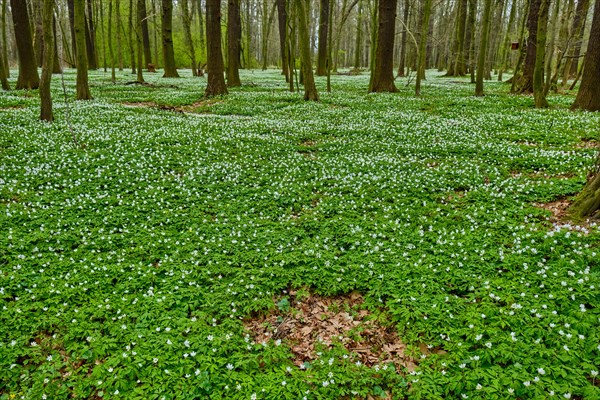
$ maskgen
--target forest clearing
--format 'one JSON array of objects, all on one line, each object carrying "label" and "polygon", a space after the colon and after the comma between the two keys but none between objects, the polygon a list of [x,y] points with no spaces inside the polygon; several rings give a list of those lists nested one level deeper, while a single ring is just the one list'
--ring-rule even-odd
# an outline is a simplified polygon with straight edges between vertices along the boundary
[{"label": "forest clearing", "polygon": [[369,74],[331,76],[332,93],[325,92],[326,77],[316,77],[320,102],[304,102],[301,92],[290,93],[280,70],[241,71],[242,87],[230,88],[228,96],[203,97],[206,80],[180,69],[181,78],[162,78],[160,73],[145,75],[147,85],[129,84],[131,73],[117,71],[115,85],[102,70],[88,72],[93,101],[74,101],[76,71],[64,70],[64,95],[61,79],[52,80],[54,123],[39,122],[40,100],[35,92],[20,89],[0,93],[0,399],[57,399],[303,399],[571,398],[596,399],[600,397],[599,263],[600,225],[595,219],[572,220],[565,210],[584,185],[598,155],[600,113],[569,111],[575,92],[548,95],[549,109],[535,109],[533,97],[508,95],[510,84],[486,82],[486,97],[474,97],[469,78],[448,78],[429,70],[419,98],[406,78],[396,79],[397,93],[367,93]]}]

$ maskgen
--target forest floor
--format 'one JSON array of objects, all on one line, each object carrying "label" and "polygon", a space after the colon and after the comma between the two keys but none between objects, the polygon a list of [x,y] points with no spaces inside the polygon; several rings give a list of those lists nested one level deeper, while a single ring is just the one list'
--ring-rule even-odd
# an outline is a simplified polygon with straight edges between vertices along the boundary
[{"label": "forest floor", "polygon": [[468,79],[442,78],[431,72],[419,98],[399,79],[397,94],[367,94],[368,76],[333,76],[333,93],[324,92],[324,79],[317,80],[322,102],[304,103],[299,93],[289,93],[281,74],[273,70],[241,73],[244,85],[222,98],[202,100],[206,80],[199,78],[161,79],[159,74],[144,74],[154,86],[125,85],[133,75],[119,72],[117,85],[110,84],[110,73],[91,72],[92,101],[74,103],[74,71],[64,73],[69,101],[66,105],[58,75],[53,80],[55,124],[39,123],[38,91],[0,92],[0,398],[223,399],[549,398],[600,399],[600,298],[600,224],[569,221],[564,210],[582,185],[598,151],[600,114],[569,111],[573,93],[550,96],[551,109],[534,110],[532,97],[509,96],[507,83],[486,82],[487,97],[475,98]]}]

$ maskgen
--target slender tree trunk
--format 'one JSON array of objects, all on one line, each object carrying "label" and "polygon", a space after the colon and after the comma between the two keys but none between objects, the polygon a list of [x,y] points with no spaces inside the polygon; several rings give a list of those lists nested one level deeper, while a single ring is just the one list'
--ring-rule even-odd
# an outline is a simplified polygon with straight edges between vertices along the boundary
[{"label": "slender tree trunk", "polygon": [[[102,0],[98,3],[99,7],[99,22],[101,33],[101,39],[103,55],[103,62],[102,60],[104,72],[107,72],[107,67],[106,48],[105,41],[106,39],[105,34],[104,13],[103,2]],[[103,0],[106,1],[113,1],[111,0]]]},{"label": "slender tree trunk", "polygon": [[429,22],[431,14],[432,0],[425,0],[423,6],[421,26],[421,34],[419,47],[417,75],[416,79],[415,94],[418,97],[421,93],[421,80],[425,75],[426,53],[426,47],[428,36],[429,26]]},{"label": "slender tree trunk", "polygon": [[[143,47],[144,61],[147,69],[149,64],[153,64],[152,61],[150,42],[149,34],[148,21],[147,11],[146,4],[145,0],[137,0],[137,14],[138,24],[141,24],[141,36]],[[139,62],[138,65],[139,68]]]},{"label": "slender tree trunk", "polygon": [[228,54],[227,73],[227,86],[232,87],[242,86],[239,75],[241,47],[241,22],[239,0],[228,0],[227,35]]},{"label": "slender tree trunk", "polygon": [[319,76],[325,76],[327,73],[327,55],[328,51],[327,46],[328,42],[329,22],[329,10],[330,6],[329,4],[330,0],[320,0],[320,12],[318,36],[319,37],[318,44],[317,66],[316,73]]},{"label": "slender tree trunk", "polygon": [[124,64],[123,61],[122,37],[121,35],[122,33],[121,11],[120,0],[115,0],[115,6],[114,4],[115,11],[116,27],[115,25],[116,35],[117,57],[117,62],[119,71],[123,71]]},{"label": "slender tree trunk", "polygon": [[198,73],[197,69],[195,48],[191,32],[191,28],[192,18],[191,18],[188,6],[188,0],[180,0],[181,4],[183,25],[184,31],[185,41],[188,47],[190,54],[192,71],[192,75],[197,77]]},{"label": "slender tree trunk", "polygon": [[174,53],[172,31],[172,22],[173,0],[162,0],[162,22],[161,27],[164,64],[164,73],[163,77],[179,77],[176,67]]},{"label": "slender tree trunk", "polygon": [[395,33],[395,20],[396,16],[397,0],[379,0],[379,18],[377,36],[377,42],[374,69],[372,72],[372,84],[369,89],[370,92],[397,92],[394,82],[393,67],[393,56]]},{"label": "slender tree trunk", "polygon": [[457,16],[457,24],[456,39],[455,39],[457,43],[455,47],[456,49],[454,64],[454,76],[462,76],[466,74],[465,67],[465,36],[467,13],[467,0],[460,0],[459,5],[459,12]]},{"label": "slender tree trunk", "polygon": [[282,69],[282,74],[286,76],[286,81],[289,81],[289,72],[287,55],[286,46],[287,19],[286,0],[276,0],[276,2],[278,13],[278,22],[280,45],[280,53]]},{"label": "slender tree trunk", "polygon": [[19,33],[16,35],[16,44],[19,61],[19,74],[16,86],[16,89],[37,89],[39,86],[39,78],[33,45],[27,6],[26,2],[22,0],[10,0],[14,30]]},{"label": "slender tree trunk", "polygon": [[208,75],[207,86],[205,92],[205,97],[227,94],[228,92],[224,77],[224,71],[221,41],[221,9],[220,0],[206,0],[206,27],[207,49],[207,69]]},{"label": "slender tree trunk", "polygon": [[537,46],[536,48],[539,13],[542,0],[531,0],[528,18],[527,28],[529,33],[526,46],[526,54],[523,72],[518,85],[518,92],[522,94],[529,94],[533,92],[533,78],[536,60]]},{"label": "slender tree trunk", "polygon": [[549,28],[549,37],[548,50],[546,55],[545,68],[544,96],[548,95],[551,86],[552,76],[552,63],[554,56],[555,45],[557,30],[558,22],[558,18],[560,10],[560,0],[554,0],[554,7],[553,11],[552,18]]},{"label": "slender tree trunk", "polygon": [[483,82],[485,71],[486,54],[488,43],[490,20],[492,8],[492,0],[485,0],[484,6],[482,28],[480,43],[479,48],[478,62],[476,74],[476,83],[475,96],[484,96],[484,89]]},{"label": "slender tree trunk", "polygon": [[502,44],[500,58],[500,67],[498,73],[498,81],[502,83],[503,77],[503,73],[507,68],[507,62],[508,58],[509,48],[511,37],[513,33],[513,28],[516,12],[517,3],[516,0],[511,1],[511,7],[509,19],[505,36]]},{"label": "slender tree trunk", "polygon": [[88,79],[88,65],[86,43],[86,35],[85,4],[85,0],[74,0],[74,24],[75,32],[76,50],[77,72],[76,95],[76,100],[87,100],[92,98],[89,88]]},{"label": "slender tree trunk", "polygon": [[544,65],[546,56],[545,52],[547,31],[549,7],[550,0],[542,0],[540,5],[536,39],[537,39],[536,46],[537,49],[533,83],[533,90],[536,108],[547,108],[549,105],[546,98],[544,90]]},{"label": "slender tree trunk", "polygon": [[571,52],[570,57],[567,62],[567,68],[565,68],[563,85],[566,85],[566,80],[576,76],[578,71],[579,58],[581,51],[581,47],[582,47],[586,21],[590,3],[590,0],[578,0],[577,7],[573,24],[572,35],[573,41],[573,45],[571,48]]},{"label": "slender tree trunk", "polygon": [[361,56],[362,36],[363,14],[363,0],[359,0],[358,4],[357,19],[356,33],[355,40],[354,65],[354,69],[358,71],[361,67]]},{"label": "slender tree trunk", "polygon": [[[132,74],[136,74],[136,62],[135,53],[136,55],[134,44],[134,33],[136,29],[134,25],[134,11],[133,0],[129,0],[129,20],[128,41],[130,52],[130,58],[131,64]],[[136,44],[137,42],[137,35],[136,37]]]},{"label": "slender tree trunk", "polygon": [[58,38],[56,24],[57,26],[56,20],[53,14],[53,23],[52,21],[53,29],[53,38],[54,42],[53,57],[52,55],[53,61],[53,66],[52,73],[54,74],[58,74],[62,73],[62,65],[59,58],[59,53]]},{"label": "slender tree trunk", "polygon": [[114,85],[116,82],[115,60],[113,48],[112,31],[113,0],[108,0],[108,40],[109,54],[111,66],[111,81]]},{"label": "slender tree trunk", "polygon": [[397,75],[399,77],[404,77],[405,75],[406,56],[407,50],[407,37],[409,25],[410,0],[405,0],[403,10],[403,18],[401,39],[400,58],[398,70]]},{"label": "slender tree trunk", "polygon": [[96,41],[95,28],[93,14],[93,7],[92,0],[87,0],[87,23],[85,26],[86,44],[88,63],[88,68],[91,70],[96,70],[98,67],[98,60],[96,48]]},{"label": "slender tree trunk", "polygon": [[469,5],[468,24],[467,34],[469,35],[468,45],[467,49],[468,53],[468,65],[471,81],[471,83],[476,83],[475,74],[475,33],[476,27],[475,25],[477,9],[477,0],[469,0],[468,5]]},{"label": "slender tree trunk", "polygon": [[300,53],[300,59],[303,76],[304,92],[304,100],[317,101],[319,100],[319,96],[316,87],[313,74],[312,65],[310,43],[309,30],[307,18],[307,9],[305,4],[305,0],[294,0],[296,9],[299,33],[298,41]]},{"label": "slender tree trunk", "polygon": [[[202,12],[202,8],[201,4],[202,0],[198,0],[198,6],[197,10],[198,12],[199,34],[200,43],[199,50],[199,56],[201,60],[203,56],[205,58],[207,54],[206,41],[206,30],[204,24],[204,20]],[[198,65],[202,64],[200,61]]]},{"label": "slender tree trunk", "polygon": [[54,52],[54,31],[53,16],[54,0],[43,0],[42,20],[43,42],[44,47],[43,52],[45,55],[43,59],[42,71],[40,85],[40,96],[41,104],[40,119],[44,121],[52,122],[54,118],[52,108],[52,100],[50,88],[54,60],[53,56]]},{"label": "slender tree trunk", "polygon": [[[600,18],[600,3],[597,2],[594,9],[593,19],[590,32],[590,37],[584,61],[584,66],[581,80],[581,84],[576,98],[571,109],[582,109],[592,111],[600,111]],[[597,174],[596,180],[600,182],[600,174]]]},{"label": "slender tree trunk", "polygon": [[[520,80],[523,73],[521,70],[523,62],[526,58],[527,48],[524,44],[525,32],[526,24],[528,20],[528,12],[524,12],[523,17],[521,21],[519,32],[519,38],[518,42],[520,45],[519,54],[516,65],[514,71],[513,77],[511,79],[511,94],[517,94],[519,89],[518,84]],[[532,0],[525,0],[526,8],[529,8]]]},{"label": "slender tree trunk", "polygon": [[8,60],[8,51],[7,28],[7,18],[6,16],[8,4],[8,0],[2,0],[2,48],[1,61],[3,65],[5,72],[7,78],[10,77],[10,72]]},{"label": "slender tree trunk", "polygon": [[69,21],[69,25],[71,36],[71,44],[72,52],[75,58],[76,58],[76,46],[74,20],[74,0],[67,0],[67,4]]}]

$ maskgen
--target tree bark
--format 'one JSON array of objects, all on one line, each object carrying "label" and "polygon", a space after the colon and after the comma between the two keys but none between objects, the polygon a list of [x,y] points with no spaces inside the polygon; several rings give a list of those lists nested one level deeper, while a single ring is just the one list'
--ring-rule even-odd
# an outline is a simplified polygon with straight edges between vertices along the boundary
[{"label": "tree bark", "polygon": [[286,0],[276,0],[276,2],[278,13],[278,24],[280,44],[280,54],[282,65],[282,75],[285,75],[286,81],[289,81],[289,72],[287,56],[286,45],[287,41],[286,37],[287,27],[287,19]]},{"label": "tree bark", "polygon": [[98,67],[98,60],[96,48],[96,39],[94,22],[93,17],[93,7],[92,0],[87,0],[87,23],[85,26],[85,32],[86,44],[88,63],[88,68],[91,70],[96,70]]},{"label": "tree bark", "polygon": [[536,46],[537,50],[533,81],[533,90],[536,108],[545,108],[549,107],[544,90],[544,67],[546,55],[545,52],[547,31],[549,7],[550,0],[542,0],[540,6],[538,18],[538,22],[536,40],[537,38]]},{"label": "tree bark", "polygon": [[26,2],[22,0],[10,0],[14,30],[19,33],[16,35],[16,44],[19,61],[19,73],[16,86],[16,89],[37,89],[39,86],[39,78],[33,45],[27,6]]},{"label": "tree bark", "polygon": [[403,8],[403,18],[401,39],[400,58],[398,70],[397,75],[399,77],[404,77],[405,75],[406,56],[407,50],[407,36],[409,25],[410,0],[405,0]]},{"label": "tree bark", "polygon": [[311,101],[319,101],[319,96],[316,87],[313,74],[312,66],[309,31],[307,17],[307,11],[305,3],[305,0],[294,0],[298,19],[298,38],[300,54],[300,59],[303,76],[304,92],[304,100]]},{"label": "tree bark", "polygon": [[115,59],[113,47],[112,32],[113,25],[112,21],[113,9],[113,0],[108,0],[108,41],[109,53],[111,68],[111,81],[114,85],[116,82]]},{"label": "tree bark", "polygon": [[227,36],[228,53],[227,66],[227,87],[234,87],[241,86],[241,83],[239,74],[241,47],[241,22],[239,0],[228,0]]},{"label": "tree bark", "polygon": [[[600,152],[597,157],[594,170],[591,177],[570,207],[569,211],[574,217],[579,219],[587,217],[596,216],[597,218],[600,207]],[[594,21],[598,19],[595,11]],[[596,36],[597,39],[600,36]]]},{"label": "tree bark", "polygon": [[533,79],[536,57],[536,49],[539,12],[542,0],[531,0],[530,4],[527,27],[529,33],[526,45],[526,54],[523,68],[523,72],[519,80],[517,88],[517,93],[526,94],[531,94],[533,91]]},{"label": "tree bark", "polygon": [[188,4],[188,0],[180,0],[181,4],[183,25],[184,31],[185,41],[188,47],[190,54],[192,73],[193,76],[197,76],[198,72],[197,68],[195,48],[191,32],[191,27],[192,19],[189,11]]},{"label": "tree bark", "polygon": [[565,85],[568,79],[576,76],[578,71],[579,60],[583,39],[585,29],[586,19],[589,10],[590,0],[578,0],[577,6],[573,23],[573,27],[571,33],[571,37],[573,41],[573,44],[570,48],[570,56],[567,60],[567,63],[565,67],[563,78],[563,85]]},{"label": "tree bark", "polygon": [[490,19],[492,8],[492,0],[485,0],[484,7],[481,37],[479,47],[478,62],[476,74],[476,83],[475,96],[479,97],[484,96],[484,88],[483,81],[485,72],[486,50],[487,52],[489,32]]},{"label": "tree bark", "polygon": [[10,72],[8,62],[8,51],[7,28],[7,19],[6,15],[8,6],[7,4],[7,0],[2,0],[2,42],[2,48],[1,61],[3,64],[5,72],[7,78],[10,77]]},{"label": "tree bark", "polygon": [[[584,61],[584,66],[582,75],[580,88],[571,109],[582,109],[592,111],[600,111],[600,19],[600,3],[596,3],[594,10],[593,18],[587,50]],[[597,178],[600,176],[598,173]]]},{"label": "tree bark", "polygon": [[162,0],[162,22],[161,26],[164,67],[164,72],[163,77],[179,77],[176,67],[174,53],[172,31],[173,0]]},{"label": "tree bark", "polygon": [[[134,23],[135,18],[134,17],[134,11],[133,0],[129,0],[129,10],[128,21],[129,25],[128,36],[128,41],[130,52],[130,60],[131,64],[132,74],[136,74],[136,62],[134,42],[134,34],[136,30]],[[137,44],[137,37],[136,42]]]},{"label": "tree bark", "polygon": [[425,0],[423,6],[421,26],[421,34],[419,48],[419,53],[417,73],[415,91],[415,95],[420,97],[421,81],[425,74],[426,52],[426,47],[428,35],[429,27],[429,22],[431,14],[432,0]]},{"label": "tree bark", "polygon": [[223,59],[221,47],[221,15],[220,0],[206,0],[206,27],[207,49],[207,70],[208,74],[207,85],[205,92],[206,97],[226,94],[228,93],[224,77],[224,72]]},{"label": "tree bark", "polygon": [[137,16],[138,20],[141,25],[141,36],[143,47],[143,51],[144,59],[147,69],[149,64],[152,64],[152,60],[150,42],[149,36],[148,21],[146,2],[145,0],[137,0]]},{"label": "tree bark", "polygon": [[379,18],[377,34],[377,40],[375,53],[374,68],[372,72],[372,84],[370,85],[369,92],[397,92],[394,82],[393,69],[393,57],[395,34],[395,20],[396,16],[397,0],[379,0]]},{"label": "tree bark", "polygon": [[87,100],[92,98],[89,88],[88,81],[88,65],[86,43],[85,0],[75,0],[74,5],[74,23],[76,47],[77,76],[76,89],[76,100]]},{"label": "tree bark", "polygon": [[325,76],[327,73],[327,67],[328,51],[327,46],[328,42],[329,22],[329,4],[330,0],[320,0],[320,12],[318,36],[318,46],[317,63],[316,76]]},{"label": "tree bark", "polygon": [[362,36],[363,14],[363,7],[362,0],[359,0],[357,14],[357,21],[355,42],[354,57],[354,69],[358,71],[361,67],[361,56]]},{"label": "tree bark", "polygon": [[53,56],[54,52],[54,33],[53,14],[54,0],[43,0],[42,18],[43,47],[43,60],[42,71],[39,94],[41,102],[40,119],[44,121],[53,122],[52,100],[50,88],[54,60]]}]

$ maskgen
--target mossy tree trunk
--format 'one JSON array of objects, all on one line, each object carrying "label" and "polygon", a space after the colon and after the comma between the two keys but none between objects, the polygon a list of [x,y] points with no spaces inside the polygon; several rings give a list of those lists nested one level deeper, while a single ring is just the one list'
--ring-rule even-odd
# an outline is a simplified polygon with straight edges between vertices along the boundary
[{"label": "mossy tree trunk", "polygon": [[53,122],[52,100],[50,88],[54,61],[54,47],[55,45],[54,36],[53,11],[55,0],[43,0],[42,19],[43,45],[43,61],[41,78],[39,91],[41,103],[40,119],[44,121]]},{"label": "mossy tree trunk", "polygon": [[240,5],[239,0],[228,0],[227,36],[227,46],[228,50],[227,57],[227,86],[232,87],[236,87],[241,86],[241,82],[239,74],[240,64],[241,48],[242,30],[241,26]]},{"label": "mossy tree trunk", "polygon": [[596,3],[593,18],[587,50],[584,61],[584,67],[582,75],[580,88],[571,109],[582,109],[592,111],[600,111],[600,3]]},{"label": "mossy tree trunk", "polygon": [[16,89],[35,89],[39,87],[39,78],[33,45],[27,5],[26,1],[22,0],[10,0],[14,30],[19,34],[16,35],[16,44],[19,61],[19,73],[16,86]]},{"label": "mossy tree trunk", "polygon": [[228,92],[224,77],[224,68],[221,43],[221,7],[220,0],[206,0],[206,28],[207,50],[207,74],[208,72],[207,86],[205,90],[205,97],[227,94]]},{"label": "mossy tree trunk", "polygon": [[536,108],[546,108],[549,106],[544,89],[544,67],[546,55],[545,49],[546,45],[546,41],[548,20],[549,6],[550,0],[541,0],[541,2],[538,17],[538,22],[536,40],[536,59],[533,80],[533,90]]},{"label": "mossy tree trunk", "polygon": [[164,64],[164,72],[163,77],[179,77],[179,75],[176,68],[173,44],[172,25],[173,4],[173,0],[162,0],[162,21],[161,25],[162,41]]},{"label": "mossy tree trunk", "polygon": [[88,64],[86,44],[85,11],[85,0],[74,0],[74,26],[76,46],[76,64],[77,70],[76,93],[76,100],[87,100],[92,98],[89,88],[88,79]]},{"label": "mossy tree trunk", "polygon": [[569,209],[570,213],[576,218],[583,218],[593,216],[597,216],[600,211],[600,153],[599,153],[596,160],[595,169],[591,177],[583,189],[577,197]]},{"label": "mossy tree trunk", "polygon": [[298,43],[300,54],[300,59],[303,78],[304,92],[304,100],[319,101],[319,96],[316,87],[312,67],[312,62],[309,31],[307,17],[307,9],[305,0],[294,0],[296,8],[298,27]]},{"label": "mossy tree trunk", "polygon": [[379,0],[377,37],[373,70],[371,71],[372,77],[369,92],[397,92],[394,82],[393,67],[393,58],[395,35],[395,22],[396,16],[397,0]]},{"label": "mossy tree trunk", "polygon": [[492,7],[492,0],[485,0],[483,14],[482,29],[479,47],[478,61],[476,73],[476,83],[475,96],[484,96],[484,87],[483,83],[485,71],[486,54],[488,46],[488,42],[490,22]]},{"label": "mossy tree trunk", "polygon": [[329,18],[330,0],[320,0],[320,14],[318,34],[318,46],[317,63],[316,74],[319,76],[324,76],[327,74],[327,70],[328,48],[327,50],[329,27]]}]

